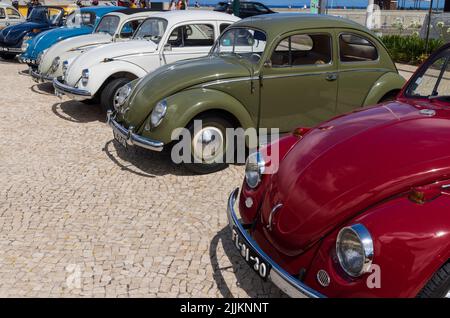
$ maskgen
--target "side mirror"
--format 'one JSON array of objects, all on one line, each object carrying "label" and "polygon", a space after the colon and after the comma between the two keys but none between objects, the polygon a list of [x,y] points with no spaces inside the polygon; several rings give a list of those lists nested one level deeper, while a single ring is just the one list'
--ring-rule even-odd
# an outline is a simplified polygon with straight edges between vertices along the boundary
[{"label": "side mirror", "polygon": [[172,51],[172,46],[170,44],[166,44],[166,46],[165,44],[163,49],[165,52],[169,52]]},{"label": "side mirror", "polygon": [[272,68],[272,62],[269,58],[269,60],[265,61],[263,66],[265,67],[263,68]]},{"label": "side mirror", "polygon": [[115,34],[113,38],[114,41],[118,40],[120,38],[120,34]]}]

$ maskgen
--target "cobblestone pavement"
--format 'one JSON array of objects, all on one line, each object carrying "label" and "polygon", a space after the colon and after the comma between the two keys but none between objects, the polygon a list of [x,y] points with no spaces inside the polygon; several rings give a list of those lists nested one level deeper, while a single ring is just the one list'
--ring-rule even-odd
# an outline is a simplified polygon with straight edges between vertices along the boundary
[{"label": "cobblestone pavement", "polygon": [[149,297],[243,297],[285,296],[274,285],[262,282],[240,258],[231,245],[225,212],[227,197],[231,190],[242,183],[243,166],[233,166],[219,173],[205,176],[195,176],[170,162],[169,155],[140,150],[125,151],[113,141],[111,131],[104,123],[105,117],[98,107],[58,98],[52,95],[51,85],[36,84],[27,76],[22,73],[27,67],[16,63],[0,61],[0,202],[0,297],[24,296]]}]

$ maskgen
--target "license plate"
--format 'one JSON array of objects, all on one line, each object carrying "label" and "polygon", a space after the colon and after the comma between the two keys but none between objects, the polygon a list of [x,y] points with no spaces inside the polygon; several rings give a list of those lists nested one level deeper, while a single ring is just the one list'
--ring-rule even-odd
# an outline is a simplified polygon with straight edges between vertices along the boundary
[{"label": "license plate", "polygon": [[239,235],[237,230],[233,227],[232,234],[232,241],[242,257],[247,263],[261,278],[265,280],[268,276],[271,268],[269,264],[264,261],[251,247],[249,243],[243,238]]},{"label": "license plate", "polygon": [[127,141],[125,137],[121,134],[117,132],[114,130],[113,129],[113,134],[116,141],[120,143],[120,144],[126,148],[127,148]]}]

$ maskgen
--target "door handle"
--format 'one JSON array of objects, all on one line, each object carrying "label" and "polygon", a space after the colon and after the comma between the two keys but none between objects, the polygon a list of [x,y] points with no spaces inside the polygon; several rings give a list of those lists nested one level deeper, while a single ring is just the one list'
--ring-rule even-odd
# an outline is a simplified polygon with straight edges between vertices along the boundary
[{"label": "door handle", "polygon": [[337,80],[338,76],[338,74],[336,73],[327,73],[326,76],[326,80],[329,81],[333,81]]}]

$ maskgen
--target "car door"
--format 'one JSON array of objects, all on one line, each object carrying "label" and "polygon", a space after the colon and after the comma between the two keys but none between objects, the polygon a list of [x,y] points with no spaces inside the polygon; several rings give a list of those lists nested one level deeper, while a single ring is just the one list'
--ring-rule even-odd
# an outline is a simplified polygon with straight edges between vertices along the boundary
[{"label": "car door", "polygon": [[336,109],[336,103],[338,84],[337,66],[335,62],[335,42],[331,31],[312,30],[305,32],[297,32],[285,36],[274,47],[269,60],[265,64],[261,74],[262,81],[261,94],[261,127],[272,128],[280,128],[281,133],[290,131],[294,128],[299,126],[310,127],[334,116]]},{"label": "car door", "polygon": [[338,58],[339,87],[337,108],[339,113],[345,113],[353,110],[362,105],[366,97],[376,80],[389,70],[382,67],[380,63],[378,42],[366,34],[355,30],[337,30],[336,35],[339,49]]},{"label": "car door", "polygon": [[196,58],[208,55],[211,48],[214,43],[216,36],[216,22],[207,21],[209,22],[202,22],[188,23],[175,26],[170,32],[161,53],[161,60],[163,64],[167,64],[186,59],[192,58]]}]

